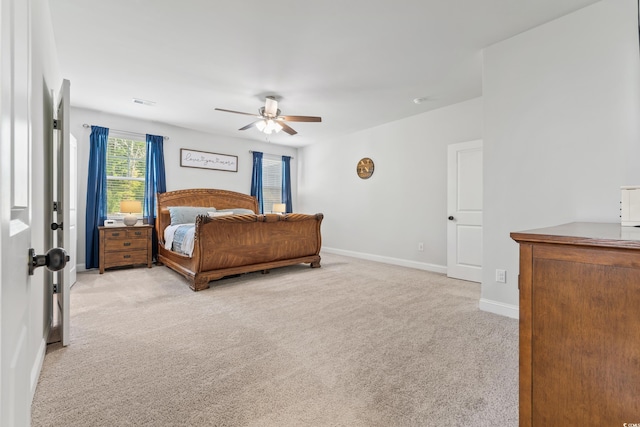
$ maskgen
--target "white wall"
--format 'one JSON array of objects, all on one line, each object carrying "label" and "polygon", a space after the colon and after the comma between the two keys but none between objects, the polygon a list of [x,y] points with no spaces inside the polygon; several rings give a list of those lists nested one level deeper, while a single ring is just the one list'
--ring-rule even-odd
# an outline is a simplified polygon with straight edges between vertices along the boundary
[{"label": "white wall", "polygon": [[[232,138],[200,132],[156,122],[109,114],[87,109],[71,107],[71,133],[78,139],[78,268],[83,271],[85,263],[85,228],[87,176],[88,170],[90,128],[83,128],[83,124],[103,126],[108,128],[133,132],[155,134],[169,137],[164,144],[167,191],[192,188],[217,188],[250,194],[252,167],[252,155],[248,150],[261,151],[267,154],[292,156],[291,166],[292,182],[292,194],[294,210],[299,211],[297,203],[297,148],[265,143],[239,138]],[[238,172],[233,172],[180,167],[180,152],[181,148],[238,156]],[[73,103],[73,82],[71,82],[71,98]]]},{"label": "white wall", "polygon": [[[518,293],[518,246],[509,237],[510,232],[576,221],[619,222],[620,186],[640,183],[639,79],[637,6],[635,0],[605,0],[487,48],[484,53],[484,76],[483,91],[485,122],[484,135],[484,267],[481,308],[517,317]],[[495,283],[495,268],[507,269],[507,284]]]},{"label": "white wall", "polygon": [[[479,139],[482,137],[482,101],[478,98],[334,139],[318,142],[300,150],[299,203],[305,212],[321,212],[325,215],[322,226],[323,250],[431,270],[444,272],[446,268],[447,184],[447,144]],[[356,174],[356,164],[362,157],[370,157],[375,163],[375,171],[371,178],[362,181]],[[417,250],[418,242],[424,242],[424,253]]]}]

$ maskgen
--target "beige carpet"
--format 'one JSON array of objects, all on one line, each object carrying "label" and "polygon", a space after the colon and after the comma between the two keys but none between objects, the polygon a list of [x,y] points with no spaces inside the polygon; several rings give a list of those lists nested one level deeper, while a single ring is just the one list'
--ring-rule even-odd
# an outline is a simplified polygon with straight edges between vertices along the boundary
[{"label": "beige carpet", "polygon": [[79,274],[71,295],[71,343],[69,347],[49,346],[32,407],[33,426],[499,426],[517,426],[517,361],[518,321],[478,311],[479,284],[448,279],[438,274],[323,253],[322,269],[311,269],[305,265],[277,269],[266,275],[254,273],[214,282],[209,290],[193,293],[180,276],[165,267],[141,268]]}]

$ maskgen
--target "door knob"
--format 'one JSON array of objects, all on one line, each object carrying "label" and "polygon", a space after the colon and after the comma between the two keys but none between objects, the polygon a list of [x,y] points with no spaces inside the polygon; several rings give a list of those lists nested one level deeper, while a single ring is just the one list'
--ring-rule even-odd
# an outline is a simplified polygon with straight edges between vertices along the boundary
[{"label": "door knob", "polygon": [[69,256],[63,248],[52,248],[44,255],[36,255],[35,250],[32,248],[29,249],[29,275],[33,275],[35,269],[42,266],[46,266],[48,270],[56,272],[63,269],[70,258]]},{"label": "door knob", "polygon": [[63,223],[58,224],[54,222],[54,223],[51,224],[51,230],[55,231],[56,230],[58,229],[63,230]]},{"label": "door knob", "polygon": [[454,216],[450,216],[449,215],[448,220],[453,221],[455,219]]}]

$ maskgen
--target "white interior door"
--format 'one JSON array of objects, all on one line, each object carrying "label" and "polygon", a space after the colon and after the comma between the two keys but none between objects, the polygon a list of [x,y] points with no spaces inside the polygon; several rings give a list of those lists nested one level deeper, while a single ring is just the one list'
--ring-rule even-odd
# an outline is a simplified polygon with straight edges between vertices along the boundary
[{"label": "white interior door", "polygon": [[57,131],[54,140],[56,144],[56,164],[53,169],[56,176],[56,184],[54,188],[54,199],[57,203],[57,209],[54,214],[58,228],[55,232],[57,236],[57,246],[65,249],[70,259],[65,268],[57,272],[56,282],[58,286],[58,296],[57,300],[60,314],[60,322],[61,340],[63,347],[69,344],[70,311],[70,289],[76,280],[76,245],[77,231],[76,222],[77,176],[76,172],[77,166],[77,141],[69,133],[69,109],[70,83],[67,79],[63,81],[57,108]]},{"label": "white interior door", "polygon": [[447,239],[447,273],[449,277],[478,282],[482,282],[482,214],[483,186],[482,179],[483,173],[482,140],[448,145],[448,216]]},{"label": "white interior door", "polygon": [[31,147],[29,100],[30,53],[29,0],[0,0],[0,320],[0,426],[28,426],[30,422],[30,358],[28,354],[28,333],[30,326],[30,291],[31,281],[28,274],[28,257],[32,234],[30,205]]}]

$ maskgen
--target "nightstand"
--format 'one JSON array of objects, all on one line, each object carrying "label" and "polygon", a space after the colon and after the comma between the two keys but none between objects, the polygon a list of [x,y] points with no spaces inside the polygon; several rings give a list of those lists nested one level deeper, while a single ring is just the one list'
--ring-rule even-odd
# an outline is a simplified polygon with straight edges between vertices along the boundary
[{"label": "nightstand", "polygon": [[152,236],[153,226],[149,225],[140,225],[138,226],[121,226],[109,227],[99,226],[99,264],[100,274],[104,273],[105,268],[133,265],[146,264],[149,269],[152,265]]}]

